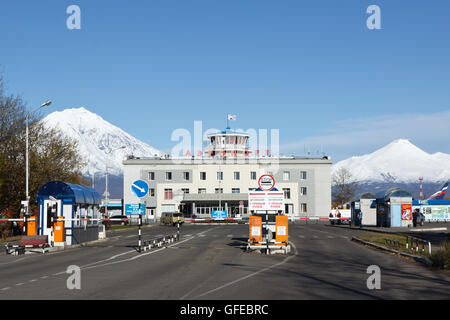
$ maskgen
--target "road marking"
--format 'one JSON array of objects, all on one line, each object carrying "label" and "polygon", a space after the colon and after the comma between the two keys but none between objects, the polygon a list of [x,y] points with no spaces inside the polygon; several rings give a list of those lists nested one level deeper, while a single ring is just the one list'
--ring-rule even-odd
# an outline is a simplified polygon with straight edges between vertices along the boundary
[{"label": "road marking", "polygon": [[329,239],[334,239],[334,237],[332,236],[328,236]]},{"label": "road marking", "polygon": [[248,275],[235,280],[216,288],[208,291],[193,298],[191,300],[196,299],[212,293],[232,285],[236,283],[247,279],[256,275],[264,272],[282,265],[284,264],[296,256],[297,256],[298,252],[293,242],[290,244],[294,247],[295,251],[294,255],[290,256],[289,256],[282,261],[273,265]]},{"label": "road marking", "polygon": [[47,276],[42,276],[41,279],[45,279],[49,277]]},{"label": "road marking", "polygon": [[130,236],[125,237],[127,238],[131,238],[136,236],[134,235],[130,235]]},{"label": "road marking", "polygon": [[232,238],[233,236],[234,235],[231,234],[227,235],[228,238]]},{"label": "road marking", "polygon": [[303,235],[299,235],[300,238],[305,238],[305,236]]},{"label": "road marking", "polygon": [[33,280],[29,280],[29,282],[36,282],[38,280],[35,279],[31,279]]},{"label": "road marking", "polygon": [[14,261],[10,262],[0,263],[0,265],[5,265],[14,263],[20,261],[24,260],[26,258],[21,258],[19,259],[18,259]]},{"label": "road marking", "polygon": [[25,284],[23,283],[20,283],[16,284],[16,286],[21,286]]},{"label": "road marking", "polygon": [[0,291],[5,291],[11,289],[10,287],[7,287],[0,289]]}]

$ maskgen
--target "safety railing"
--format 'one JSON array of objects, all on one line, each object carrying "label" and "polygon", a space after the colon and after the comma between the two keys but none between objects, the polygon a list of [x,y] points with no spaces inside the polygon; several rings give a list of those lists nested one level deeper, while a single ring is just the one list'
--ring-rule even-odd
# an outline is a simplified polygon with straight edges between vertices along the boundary
[{"label": "safety railing", "polygon": [[431,255],[432,249],[432,247],[431,242],[422,239],[407,235],[405,235],[406,239],[406,249],[418,252],[419,252],[420,249],[424,253],[427,247],[428,254]]}]

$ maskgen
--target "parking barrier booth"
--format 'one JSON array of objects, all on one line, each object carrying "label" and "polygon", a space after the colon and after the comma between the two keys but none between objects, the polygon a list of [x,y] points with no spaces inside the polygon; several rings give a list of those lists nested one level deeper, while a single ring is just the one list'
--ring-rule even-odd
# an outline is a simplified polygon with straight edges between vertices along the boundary
[{"label": "parking barrier booth", "polygon": [[[85,219],[101,219],[100,206],[101,198],[97,191],[89,187],[57,181],[46,183],[40,189],[37,196],[37,200],[39,208],[38,231],[38,235],[47,236],[50,244],[64,245],[71,245],[91,241],[98,240],[99,233],[103,228],[98,220],[82,220]],[[63,219],[65,221],[57,221]]]},{"label": "parking barrier booth", "polygon": [[394,188],[384,192],[380,193],[376,195],[377,225],[379,227],[407,227],[412,226],[412,194],[399,188]]}]

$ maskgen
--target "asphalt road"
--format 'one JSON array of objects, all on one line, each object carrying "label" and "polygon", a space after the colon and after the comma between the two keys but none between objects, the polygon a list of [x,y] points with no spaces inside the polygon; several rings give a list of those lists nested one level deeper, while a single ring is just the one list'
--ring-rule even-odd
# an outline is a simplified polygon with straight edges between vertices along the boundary
[{"label": "asphalt road", "polygon": [[[176,300],[217,299],[245,300],[260,299],[450,299],[450,274],[430,270],[420,264],[367,248],[351,241],[351,237],[363,231],[332,227],[327,225],[309,225],[291,224],[289,232],[294,249],[292,254],[271,256],[245,252],[241,247],[247,242],[248,225],[218,225],[214,226],[194,225],[183,225],[180,241],[166,247],[138,254],[134,248],[137,242],[137,229],[113,233],[109,240],[83,247],[44,255],[8,256],[0,254],[0,300],[9,299],[172,299]],[[81,267],[81,290],[68,290],[66,284],[69,275],[66,271],[71,264]],[[368,290],[366,283],[368,277],[367,268],[372,265],[378,265],[381,270],[381,290]],[[176,232],[174,227],[154,226],[143,230],[144,239]]]}]

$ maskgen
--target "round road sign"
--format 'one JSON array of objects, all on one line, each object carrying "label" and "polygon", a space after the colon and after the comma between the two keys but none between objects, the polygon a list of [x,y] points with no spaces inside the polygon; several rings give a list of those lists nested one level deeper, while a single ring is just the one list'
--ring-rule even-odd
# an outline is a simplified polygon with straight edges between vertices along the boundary
[{"label": "round road sign", "polygon": [[147,183],[146,182],[142,180],[138,180],[133,183],[131,187],[132,192],[139,198],[142,198],[146,196],[148,192],[149,188]]}]

